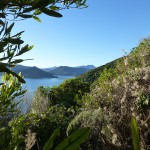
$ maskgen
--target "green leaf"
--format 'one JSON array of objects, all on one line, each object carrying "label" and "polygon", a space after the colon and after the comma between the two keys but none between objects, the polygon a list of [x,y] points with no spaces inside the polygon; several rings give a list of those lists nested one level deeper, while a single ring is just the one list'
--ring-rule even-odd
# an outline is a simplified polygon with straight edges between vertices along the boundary
[{"label": "green leaf", "polygon": [[16,37],[21,35],[24,31],[22,31],[18,33],[12,36],[12,37]]},{"label": "green leaf", "polygon": [[40,15],[42,12],[38,9],[37,8],[34,12],[34,15]]},{"label": "green leaf", "polygon": [[24,83],[26,83],[24,79],[15,73],[10,70],[5,66],[1,63],[0,66],[0,72],[5,72],[9,74],[11,74],[16,77],[17,77],[19,82]]},{"label": "green leaf", "polygon": [[24,61],[23,59],[18,59],[13,61],[10,63],[15,64],[20,63]]},{"label": "green leaf", "polygon": [[[30,7],[25,9],[24,9],[23,13],[31,12],[32,11],[36,9],[35,7]],[[38,8],[38,7],[37,6],[37,8]]]},{"label": "green leaf", "polygon": [[59,13],[52,10],[50,10],[46,8],[40,8],[41,11],[47,15],[54,17],[61,17],[63,16]]},{"label": "green leaf", "polygon": [[60,8],[61,7],[54,6],[50,6],[50,9],[56,11],[54,10],[59,10]]},{"label": "green leaf", "polygon": [[18,15],[23,18],[32,18],[33,16],[34,15],[23,14]]},{"label": "green leaf", "polygon": [[0,58],[0,61],[3,61],[9,59],[9,56],[5,57]]},{"label": "green leaf", "polygon": [[0,13],[0,18],[5,18],[5,13]]},{"label": "green leaf", "polygon": [[0,18],[0,25],[3,25],[4,27],[5,24]]},{"label": "green leaf", "polygon": [[12,23],[5,31],[5,35],[9,34],[11,31],[15,23]]},{"label": "green leaf", "polygon": [[22,40],[19,39],[21,38],[6,38],[5,37],[4,42],[6,42],[14,44],[19,44],[17,45],[22,44],[25,42]]},{"label": "green leaf", "polygon": [[49,5],[50,4],[54,3],[56,1],[54,0],[40,0],[33,6],[37,8],[43,7],[43,8]]},{"label": "green leaf", "polygon": [[135,117],[132,117],[131,130],[132,128],[132,136],[133,140],[134,150],[141,150],[140,147],[140,142],[138,134],[137,123]]},{"label": "green leaf", "polygon": [[73,150],[75,149],[81,144],[85,141],[88,136],[90,132],[90,129],[88,128],[83,128],[81,129],[80,129],[74,132],[67,138],[59,144],[58,145],[54,150]]},{"label": "green leaf", "polygon": [[7,44],[7,42],[0,42],[0,53],[4,51],[4,48]]},{"label": "green leaf", "polygon": [[28,44],[23,47],[22,48],[16,56],[22,55],[22,54],[27,52],[31,50],[33,47],[34,46],[29,46]]},{"label": "green leaf", "polygon": [[30,12],[32,11],[40,8],[43,7],[43,8],[49,5],[50,4],[55,3],[55,0],[39,0],[38,2],[33,5],[33,6],[26,9],[24,9],[23,13]]},{"label": "green leaf", "polygon": [[48,150],[52,149],[54,141],[56,137],[56,136],[60,135],[59,129],[56,129],[48,140],[45,144],[43,150]]},{"label": "green leaf", "polygon": [[5,23],[0,31],[0,35],[1,35],[5,28]]},{"label": "green leaf", "polygon": [[41,21],[37,16],[33,16],[33,17],[36,21],[41,22]]},{"label": "green leaf", "polygon": [[10,62],[10,64],[15,64],[20,63],[24,61],[30,60],[34,60],[32,59],[17,59],[15,60]]}]

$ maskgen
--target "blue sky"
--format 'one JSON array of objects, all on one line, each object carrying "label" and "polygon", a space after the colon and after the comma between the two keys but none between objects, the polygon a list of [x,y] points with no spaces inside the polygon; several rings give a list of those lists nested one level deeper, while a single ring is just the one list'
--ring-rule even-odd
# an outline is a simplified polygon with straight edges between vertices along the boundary
[{"label": "blue sky", "polygon": [[15,28],[14,32],[25,30],[25,32],[23,35],[23,39],[27,44],[34,45],[33,50],[23,55],[22,58],[32,58],[35,60],[23,62],[24,65],[33,66],[37,66],[42,68],[56,66],[72,66],[87,65],[92,64],[96,66],[100,66],[117,58],[123,56],[122,48],[127,52],[128,52],[134,47],[144,38],[150,36],[150,10],[149,8],[150,4],[150,0],[87,0],[88,8],[84,9],[74,9],[64,10],[60,12],[64,16],[61,18],[55,18],[44,15],[41,16],[42,23],[39,23],[31,19],[23,21],[17,22]]}]

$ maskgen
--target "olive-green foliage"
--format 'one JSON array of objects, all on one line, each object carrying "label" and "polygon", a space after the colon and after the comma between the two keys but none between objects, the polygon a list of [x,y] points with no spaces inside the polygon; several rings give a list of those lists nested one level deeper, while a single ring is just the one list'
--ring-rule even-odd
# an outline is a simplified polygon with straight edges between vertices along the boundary
[{"label": "olive-green foliage", "polygon": [[59,86],[57,87],[52,88],[52,89],[49,94],[50,105],[61,104],[61,103],[67,107],[74,106],[79,106],[81,105],[81,101],[80,101],[82,97],[85,93],[89,92],[89,86],[88,84],[77,79],[71,79],[67,80]]},{"label": "olive-green foliage", "polygon": [[[55,146],[61,141],[66,137],[66,126],[67,128],[70,117],[68,117],[72,115],[72,113],[63,106],[53,106],[55,107],[51,107],[47,113],[39,114],[34,113],[30,113],[24,116],[22,115],[15,118],[9,123],[9,125],[11,129],[11,133],[12,139],[9,144],[10,148],[15,148],[19,150],[24,148],[26,145],[25,141],[28,129],[29,130],[30,130],[34,133],[36,133],[36,138],[35,136],[36,141],[33,147],[35,150],[39,148],[42,149],[45,143],[53,132],[58,128],[60,129],[60,136],[55,140],[54,145]],[[37,146],[38,144],[38,148]]]},{"label": "olive-green foliage", "polygon": [[[2,76],[2,80],[3,84],[0,87],[0,149],[3,150],[7,149],[8,148],[8,144],[11,138],[10,134],[10,130],[9,127],[7,127],[8,122],[12,119],[14,115],[15,115],[19,112],[18,105],[18,104],[21,100],[21,98],[26,91],[22,89],[21,83],[19,82],[17,78],[10,74],[3,74]],[[21,76],[20,73],[18,76],[22,77]]]},{"label": "olive-green foliage", "polygon": [[9,149],[8,148],[8,143],[9,143],[11,139],[10,132],[10,128],[8,127],[4,127],[0,128],[0,149],[3,150]]},{"label": "olive-green foliage", "polygon": [[32,112],[34,112],[38,114],[42,113],[47,112],[49,107],[48,98],[48,94],[50,89],[48,87],[44,87],[40,86],[41,87],[38,87],[34,95],[31,108]]},{"label": "olive-green foliage", "polygon": [[[43,108],[45,110],[49,107],[59,104],[59,105],[63,105],[69,108],[69,107],[74,106],[80,106],[82,102],[81,99],[84,94],[88,92],[89,92],[89,86],[88,84],[77,79],[71,79],[67,80],[60,85],[59,86],[50,88],[46,88],[42,87],[38,88],[35,94],[33,103],[33,107],[32,109],[36,111],[36,112]],[[36,109],[37,107],[41,107],[39,108],[41,109]],[[42,104],[43,102],[43,106]],[[39,105],[40,103],[40,106]]]},{"label": "olive-green foliage", "polygon": [[92,127],[90,128],[94,127],[94,124],[98,123],[96,122],[101,122],[101,126],[98,127],[101,128],[104,118],[103,119],[104,115],[102,113],[101,109],[92,109],[90,110],[86,110],[82,111],[79,115],[75,116],[75,118],[70,122],[68,127],[67,130],[67,134],[69,134],[69,132],[73,132],[71,131],[77,128],[75,127]]},{"label": "olive-green foliage", "polygon": [[116,67],[117,62],[122,60],[122,58],[120,58],[118,59],[113,61],[102,66],[98,67],[83,74],[78,77],[77,78],[82,81],[85,82],[89,83],[90,84],[91,84],[97,80],[101,75],[101,73],[102,73],[104,69],[112,69]]},{"label": "olive-green foliage", "polygon": [[150,55],[150,38],[145,38],[147,39],[142,40],[139,45],[135,48],[133,48],[133,49],[129,55],[128,60],[128,64],[130,67],[130,68],[141,67],[141,66],[146,67],[150,66],[150,59],[149,61]]},{"label": "olive-green foliage", "polygon": [[[91,92],[83,97],[84,104],[82,106],[82,112],[78,114],[75,118],[70,124],[68,128],[70,129],[77,128],[84,126],[92,125],[92,131],[88,142],[90,146],[90,149],[99,149],[99,142],[100,144],[105,146],[100,148],[105,149],[109,148],[113,149],[113,147],[116,146],[114,149],[133,149],[132,137],[131,130],[131,122],[132,116],[135,116],[138,124],[140,139],[140,145],[142,149],[150,149],[149,139],[150,135],[150,117],[149,119],[150,111],[150,63],[149,59],[150,53],[150,40],[149,38],[142,41],[129,55],[124,57],[121,61],[118,61],[115,68],[108,69],[104,69],[97,81],[95,81],[91,87]],[[101,117],[93,117],[93,115],[88,115],[88,113],[93,112],[98,112],[99,108],[101,110],[97,116],[102,115]],[[103,118],[102,122],[98,122],[99,118]],[[100,127],[98,126],[102,126],[100,130],[96,130]],[[87,122],[90,121],[90,123]],[[105,147],[107,145],[109,146]]]},{"label": "olive-green foliage", "polygon": [[[18,101],[17,103],[17,98],[21,98],[26,91],[27,90],[22,90],[22,88],[21,84],[18,80],[17,78],[13,77],[13,75],[9,74],[3,74],[2,79],[3,84],[0,85],[0,117],[8,116],[9,115],[15,111],[16,111],[17,107],[16,108]],[[19,76],[21,76],[20,74]]]}]

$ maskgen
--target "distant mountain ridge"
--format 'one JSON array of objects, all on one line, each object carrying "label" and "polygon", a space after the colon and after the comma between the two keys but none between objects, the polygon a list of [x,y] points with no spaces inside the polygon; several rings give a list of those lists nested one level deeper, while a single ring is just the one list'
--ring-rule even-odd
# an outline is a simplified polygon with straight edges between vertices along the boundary
[{"label": "distant mountain ridge", "polygon": [[82,66],[77,66],[77,68],[84,68],[89,70],[97,68],[93,65],[84,65]]},{"label": "distant mountain ridge", "polygon": [[82,66],[75,67],[63,66],[55,67],[57,66],[46,68],[40,68],[33,66],[35,67],[28,66],[18,65],[14,67],[13,66],[12,71],[13,71],[17,73],[22,72],[22,75],[27,78],[56,78],[56,76],[77,76],[82,74],[96,67],[92,65]]},{"label": "distant mountain ridge", "polygon": [[53,70],[49,71],[50,73],[54,75],[57,75],[62,76],[60,75],[65,76],[77,76],[82,74],[90,70],[85,68],[71,67],[65,66],[61,66],[59,67],[58,67]]},{"label": "distant mountain ridge", "polygon": [[55,65],[54,67],[44,68],[40,68],[43,70],[47,72],[48,72],[57,68]]},{"label": "distant mountain ridge", "polygon": [[13,71],[17,73],[22,72],[22,75],[26,77],[27,78],[55,78],[57,76],[77,76],[82,74],[96,67],[93,65],[79,66],[75,67],[63,66],[55,67],[57,66],[46,68],[41,68],[28,66],[18,65],[16,67],[12,68],[12,72]]}]

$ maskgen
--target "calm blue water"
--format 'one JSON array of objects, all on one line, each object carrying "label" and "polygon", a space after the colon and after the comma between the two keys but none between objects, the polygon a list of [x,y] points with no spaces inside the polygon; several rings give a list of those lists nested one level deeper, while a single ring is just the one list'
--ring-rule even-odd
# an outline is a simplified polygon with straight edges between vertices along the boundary
[{"label": "calm blue water", "polygon": [[25,79],[26,83],[27,84],[23,84],[23,88],[27,89],[28,91],[29,92],[31,93],[35,92],[36,89],[40,86],[47,86],[51,87],[53,86],[57,86],[65,80],[71,78],[73,78],[73,76],[59,76],[58,78],[54,78],[50,79],[52,78],[37,79],[31,79],[27,78]]},{"label": "calm blue water", "polygon": [[[32,79],[26,78],[25,80],[26,82],[27,83],[22,85],[23,89],[24,89],[28,90],[28,94],[29,92],[32,96],[36,90],[39,86],[45,86],[43,87],[47,86],[51,87],[53,86],[57,86],[63,82],[64,81],[70,78],[73,78],[73,76],[58,76],[58,78],[52,78],[36,79]],[[1,75],[0,77],[0,84],[1,82]]]},{"label": "calm blue water", "polygon": [[[57,86],[67,79],[72,78],[74,77],[72,76],[59,76],[58,78],[54,78],[50,79],[52,78],[38,79],[31,79],[27,78],[25,79],[26,83],[27,84],[23,84],[23,89],[27,89],[28,90],[25,94],[24,98],[24,102],[23,100],[19,105],[19,106],[23,113],[26,113],[28,109],[29,109],[33,99],[34,93],[39,86],[47,86],[51,87],[53,86]],[[1,82],[1,75],[0,77],[0,84]]]}]

